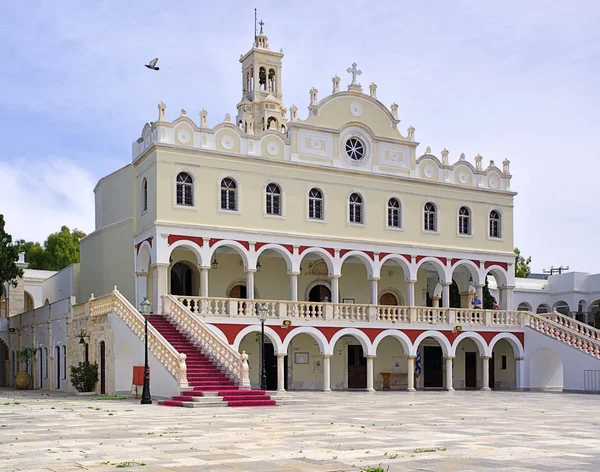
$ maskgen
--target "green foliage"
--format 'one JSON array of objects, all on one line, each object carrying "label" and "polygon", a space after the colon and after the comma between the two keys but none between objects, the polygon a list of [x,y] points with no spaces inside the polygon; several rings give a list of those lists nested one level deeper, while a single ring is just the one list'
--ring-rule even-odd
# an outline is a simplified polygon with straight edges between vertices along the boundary
[{"label": "green foliage", "polygon": [[36,242],[28,242],[21,240],[17,242],[18,252],[25,252],[26,261],[29,263],[29,268],[34,269],[60,271],[71,264],[80,262],[80,241],[86,234],[76,229],[71,230],[66,226],[62,226],[60,231],[49,235],[43,246]]},{"label": "green foliage", "polygon": [[483,309],[493,309],[494,303],[496,303],[496,299],[491,294],[489,290],[489,287],[487,278],[486,276],[485,286],[484,284],[483,291]]},{"label": "green foliage", "polygon": [[5,231],[5,225],[4,216],[0,213],[0,295],[2,295],[4,290],[4,282],[10,282],[15,288],[17,285],[17,278],[22,277],[23,273],[22,269],[17,266],[19,249],[12,243],[12,236]]},{"label": "green foliage", "polygon": [[532,259],[531,256],[527,258],[521,255],[521,253],[519,249],[515,247],[514,252],[516,255],[515,266],[514,264],[515,270],[515,277],[526,278],[530,275],[531,271],[530,264]]},{"label": "green foliage", "polygon": [[36,354],[37,350],[33,347],[22,347],[18,352],[18,357],[21,362],[25,364],[25,371],[28,372],[32,360]]},{"label": "green foliage", "polygon": [[78,366],[70,366],[71,373],[70,376],[72,384],[78,392],[89,392],[94,391],[98,378],[98,365],[95,363],[92,364],[83,362],[79,362]]},{"label": "green foliage", "polygon": [[449,290],[450,294],[450,305],[448,305],[452,308],[461,308],[461,300],[460,291],[456,281],[453,280]]}]

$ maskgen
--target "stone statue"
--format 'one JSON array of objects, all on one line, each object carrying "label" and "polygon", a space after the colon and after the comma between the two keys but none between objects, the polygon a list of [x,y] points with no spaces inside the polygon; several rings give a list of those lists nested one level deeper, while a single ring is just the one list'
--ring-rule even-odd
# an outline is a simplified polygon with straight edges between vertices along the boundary
[{"label": "stone statue", "polygon": [[488,168],[494,167],[495,165],[495,164],[494,160],[490,160],[490,162]]},{"label": "stone statue", "polygon": [[408,134],[408,138],[410,141],[414,141],[414,135],[415,129],[411,124],[407,130]]},{"label": "stone statue", "polygon": [[475,156],[476,168],[477,171],[482,171],[482,161],[483,157],[479,154],[478,154]]},{"label": "stone statue", "polygon": [[240,381],[241,385],[241,389],[245,390],[249,390],[251,387],[249,376],[249,372],[248,355],[245,351],[242,351],[241,357],[241,377]]},{"label": "stone statue", "polygon": [[310,104],[312,105],[316,105],[317,103],[317,97],[318,91],[314,86],[310,91]]},{"label": "stone statue", "polygon": [[332,78],[333,88],[333,89],[332,93],[336,93],[340,91],[339,85],[340,79],[337,75]]},{"label": "stone statue", "polygon": [[428,155],[432,154],[431,153],[431,149],[430,146],[427,146],[426,149],[425,153]]},{"label": "stone statue", "polygon": [[503,173],[507,176],[511,175],[509,165],[510,167],[510,161],[507,159],[506,158],[503,162]]},{"label": "stone statue", "polygon": [[449,165],[448,164],[448,159],[449,151],[445,148],[441,151],[442,159],[442,164],[445,166]]},{"label": "stone statue", "polygon": [[398,120],[398,105],[394,102],[390,107],[392,115],[395,120]]},{"label": "stone statue", "polygon": [[377,98],[376,94],[377,86],[375,83],[371,83],[369,87],[370,91],[370,96],[375,99]]},{"label": "stone statue", "polygon": [[229,113],[228,113],[225,115],[224,122],[231,122],[231,117]]},{"label": "stone statue", "polygon": [[185,109],[181,109],[181,116],[187,116],[187,111]]}]

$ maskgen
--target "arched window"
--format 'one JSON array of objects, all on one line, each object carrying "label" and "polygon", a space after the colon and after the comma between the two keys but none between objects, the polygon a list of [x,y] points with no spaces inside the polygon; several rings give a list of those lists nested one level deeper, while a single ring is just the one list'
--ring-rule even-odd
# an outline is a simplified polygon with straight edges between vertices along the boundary
[{"label": "arched window", "polygon": [[501,218],[499,212],[495,210],[492,210],[489,215],[489,236],[492,238],[501,238]]},{"label": "arched window", "polygon": [[177,204],[187,206],[193,206],[193,179],[191,175],[185,172],[180,172],[177,177]]},{"label": "arched window", "polygon": [[521,302],[518,306],[517,310],[520,311],[524,311],[531,312],[532,310],[530,304],[526,302]]},{"label": "arched window", "polygon": [[468,208],[463,206],[459,210],[459,234],[464,235],[471,235],[471,217],[470,212]]},{"label": "arched window", "polygon": [[322,192],[316,188],[312,188],[309,193],[309,219],[323,220],[323,201],[324,201]]},{"label": "arched window", "polygon": [[276,92],[276,75],[274,70],[270,68],[268,76],[269,90],[271,92]]},{"label": "arched window", "polygon": [[437,231],[437,227],[436,208],[434,204],[429,202],[424,205],[424,231]]},{"label": "arched window", "polygon": [[236,182],[230,178],[226,178],[221,181],[221,209],[231,211],[237,211],[237,187]]},{"label": "arched window", "polygon": [[271,183],[266,187],[266,213],[269,215],[281,215],[281,189],[277,184]]},{"label": "arched window", "polygon": [[363,208],[362,197],[358,193],[354,193],[350,195],[349,204],[349,222],[354,223],[363,224]]},{"label": "arched window", "polygon": [[390,198],[388,202],[388,227],[401,228],[400,209],[400,203],[398,199],[394,198]]},{"label": "arched window", "polygon": [[267,76],[266,69],[262,66],[259,70],[259,90],[266,90],[267,80]]},{"label": "arched window", "polygon": [[145,177],[142,182],[142,212],[146,212],[148,209],[148,185],[147,180]]}]

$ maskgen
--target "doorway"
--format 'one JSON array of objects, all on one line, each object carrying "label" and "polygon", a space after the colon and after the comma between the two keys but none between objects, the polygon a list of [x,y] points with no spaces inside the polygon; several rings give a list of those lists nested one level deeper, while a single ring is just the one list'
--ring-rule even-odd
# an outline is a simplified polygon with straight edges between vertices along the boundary
[{"label": "doorway", "polygon": [[381,305],[390,306],[398,306],[398,301],[395,295],[392,293],[387,292],[382,295],[379,301],[380,306]]},{"label": "doorway", "polygon": [[60,350],[60,346],[56,346],[55,348],[56,368],[56,389],[60,389],[61,368],[60,356],[61,354]]},{"label": "doorway", "polygon": [[106,394],[106,374],[105,351],[105,342],[101,340],[100,345],[100,394]]},{"label": "doorway", "polygon": [[[265,362],[266,378],[267,390],[273,391],[277,390],[278,385],[277,364],[277,357],[274,352],[274,345],[271,343],[265,343]],[[284,387],[287,391],[288,386],[287,377],[288,377],[287,372],[288,370],[287,359],[285,359],[284,366]]]},{"label": "doorway", "polygon": [[473,389],[477,388],[477,353],[473,352],[465,352],[465,387],[468,389]]},{"label": "doorway", "polygon": [[171,268],[171,294],[179,296],[189,296],[193,295],[192,290],[192,270],[186,263],[178,262]]},{"label": "doorway", "polygon": [[229,294],[229,298],[243,299],[247,299],[247,289],[245,285],[235,285],[230,291]]},{"label": "doorway", "polygon": [[367,375],[367,361],[364,355],[362,345],[348,345],[348,389],[364,389],[367,385],[366,379]]},{"label": "doorway", "polygon": [[442,348],[439,346],[424,346],[423,350],[424,378],[424,388],[443,388],[443,377]]},{"label": "doorway", "polygon": [[490,381],[489,387],[492,389],[496,388],[495,387],[495,359],[494,352],[492,352],[492,355],[488,362],[489,362],[489,383]]},{"label": "doorway", "polygon": [[331,291],[327,286],[323,285],[316,285],[310,290],[309,294],[308,301],[318,303],[326,300],[331,301]]}]

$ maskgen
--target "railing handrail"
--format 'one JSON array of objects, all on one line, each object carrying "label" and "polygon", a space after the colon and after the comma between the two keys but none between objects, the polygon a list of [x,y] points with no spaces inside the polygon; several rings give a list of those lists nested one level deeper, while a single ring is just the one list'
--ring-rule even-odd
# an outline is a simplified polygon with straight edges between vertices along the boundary
[{"label": "railing handrail", "polygon": [[[596,335],[595,339],[600,339],[600,330],[587,324],[558,312],[555,310],[551,313],[544,314],[551,320],[557,322],[552,318],[554,317],[569,324],[569,325],[577,326],[578,329],[574,330],[580,332],[579,328],[592,333],[595,333]],[[572,329],[571,326],[567,326]]]},{"label": "railing handrail", "polygon": [[[595,347],[595,353],[589,353],[595,357],[600,357],[600,340],[594,338],[555,321],[543,315],[548,315],[546,314],[536,314],[530,313],[530,320],[529,327],[539,332],[543,332],[535,325],[536,319],[538,323],[545,324],[550,327],[569,335],[572,337],[588,343]],[[581,346],[575,345],[574,347],[580,350],[585,351]]]}]

